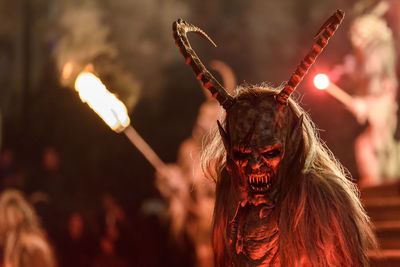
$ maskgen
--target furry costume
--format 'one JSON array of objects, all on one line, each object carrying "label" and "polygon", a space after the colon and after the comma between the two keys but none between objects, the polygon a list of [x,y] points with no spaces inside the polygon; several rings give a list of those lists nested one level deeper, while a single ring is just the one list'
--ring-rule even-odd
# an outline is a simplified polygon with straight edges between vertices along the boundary
[{"label": "furry costume", "polygon": [[211,159],[217,157],[216,187],[216,200],[214,213],[213,242],[216,266],[368,266],[366,251],[375,241],[370,226],[370,222],[358,198],[356,187],[349,181],[343,168],[317,137],[311,121],[301,108],[289,97],[339,25],[344,15],[339,9],[321,28],[312,49],[297,68],[284,88],[252,87],[239,88],[239,93],[234,97],[228,94],[216,80],[205,68],[189,44],[186,33],[195,32],[213,43],[209,37],[200,29],[180,19],[173,24],[174,36],[177,44],[186,60],[187,64],[191,66],[197,77],[226,110],[226,120],[222,125],[218,122],[220,134],[210,145],[206,154]]}]

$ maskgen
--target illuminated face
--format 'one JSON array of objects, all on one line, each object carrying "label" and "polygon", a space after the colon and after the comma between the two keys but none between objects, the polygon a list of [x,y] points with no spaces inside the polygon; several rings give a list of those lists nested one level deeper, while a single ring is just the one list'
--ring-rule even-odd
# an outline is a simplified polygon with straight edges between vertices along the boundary
[{"label": "illuminated face", "polygon": [[275,181],[279,166],[285,152],[286,128],[282,127],[284,115],[279,110],[278,105],[273,96],[264,96],[257,99],[238,99],[229,111],[227,116],[230,142],[229,147],[230,158],[235,162],[240,178],[239,185],[241,189],[251,196],[257,196],[264,195],[270,191]]}]

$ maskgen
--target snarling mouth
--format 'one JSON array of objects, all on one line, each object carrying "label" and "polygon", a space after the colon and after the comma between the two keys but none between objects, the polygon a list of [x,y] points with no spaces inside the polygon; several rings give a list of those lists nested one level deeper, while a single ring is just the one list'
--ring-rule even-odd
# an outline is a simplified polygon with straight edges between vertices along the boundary
[{"label": "snarling mouth", "polygon": [[264,175],[250,175],[248,179],[248,182],[252,191],[256,193],[257,194],[262,194],[267,192],[271,186],[271,179],[268,179],[268,176]]}]

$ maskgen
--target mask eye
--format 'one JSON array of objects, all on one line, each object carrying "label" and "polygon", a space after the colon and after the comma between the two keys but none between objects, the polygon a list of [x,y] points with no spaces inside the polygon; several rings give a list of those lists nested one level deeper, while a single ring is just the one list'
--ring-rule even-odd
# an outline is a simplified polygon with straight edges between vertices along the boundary
[{"label": "mask eye", "polygon": [[268,151],[267,151],[263,153],[262,152],[263,157],[268,158],[275,158],[280,156],[281,155],[281,151],[278,149],[273,149]]},{"label": "mask eye", "polygon": [[242,160],[248,158],[249,154],[250,153],[245,153],[237,150],[233,152],[233,155],[236,160]]}]

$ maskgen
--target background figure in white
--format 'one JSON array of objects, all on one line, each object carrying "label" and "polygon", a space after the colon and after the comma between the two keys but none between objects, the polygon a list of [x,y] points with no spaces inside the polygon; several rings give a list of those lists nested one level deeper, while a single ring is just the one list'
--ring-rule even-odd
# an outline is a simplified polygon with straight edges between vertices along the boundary
[{"label": "background figure in white", "polygon": [[0,242],[3,252],[3,266],[8,267],[56,267],[56,262],[55,257],[52,249],[47,240],[45,232],[41,227],[38,218],[34,209],[24,198],[21,192],[14,190],[5,190],[0,196]]},{"label": "background figure in white", "polygon": [[[168,203],[168,211],[172,235],[179,240],[184,233],[193,245],[195,250],[197,267],[212,267],[214,264],[214,258],[211,239],[212,237],[212,220],[215,198],[215,185],[214,181],[206,177],[201,166],[201,153],[204,142],[207,142],[207,137],[213,132],[217,120],[221,120],[225,114],[216,100],[212,98],[209,92],[204,90],[206,97],[206,101],[200,106],[197,119],[190,137],[183,141],[179,148],[178,153],[177,162],[173,164],[168,164],[162,172],[157,173],[156,186]],[[213,61],[209,66],[221,74],[225,88],[232,91],[236,86],[236,79],[230,67],[220,61]]]},{"label": "background figure in white", "polygon": [[359,183],[361,187],[376,185],[388,180],[400,177],[399,146],[394,137],[397,123],[397,99],[398,83],[396,75],[396,55],[394,41],[392,32],[383,16],[390,6],[385,2],[380,2],[372,11],[355,18],[350,27],[350,37],[354,52],[354,56],[348,56],[344,65],[345,71],[356,79],[357,86],[352,106],[348,107],[360,124],[367,124],[366,128],[355,140],[355,156],[360,178]]}]

